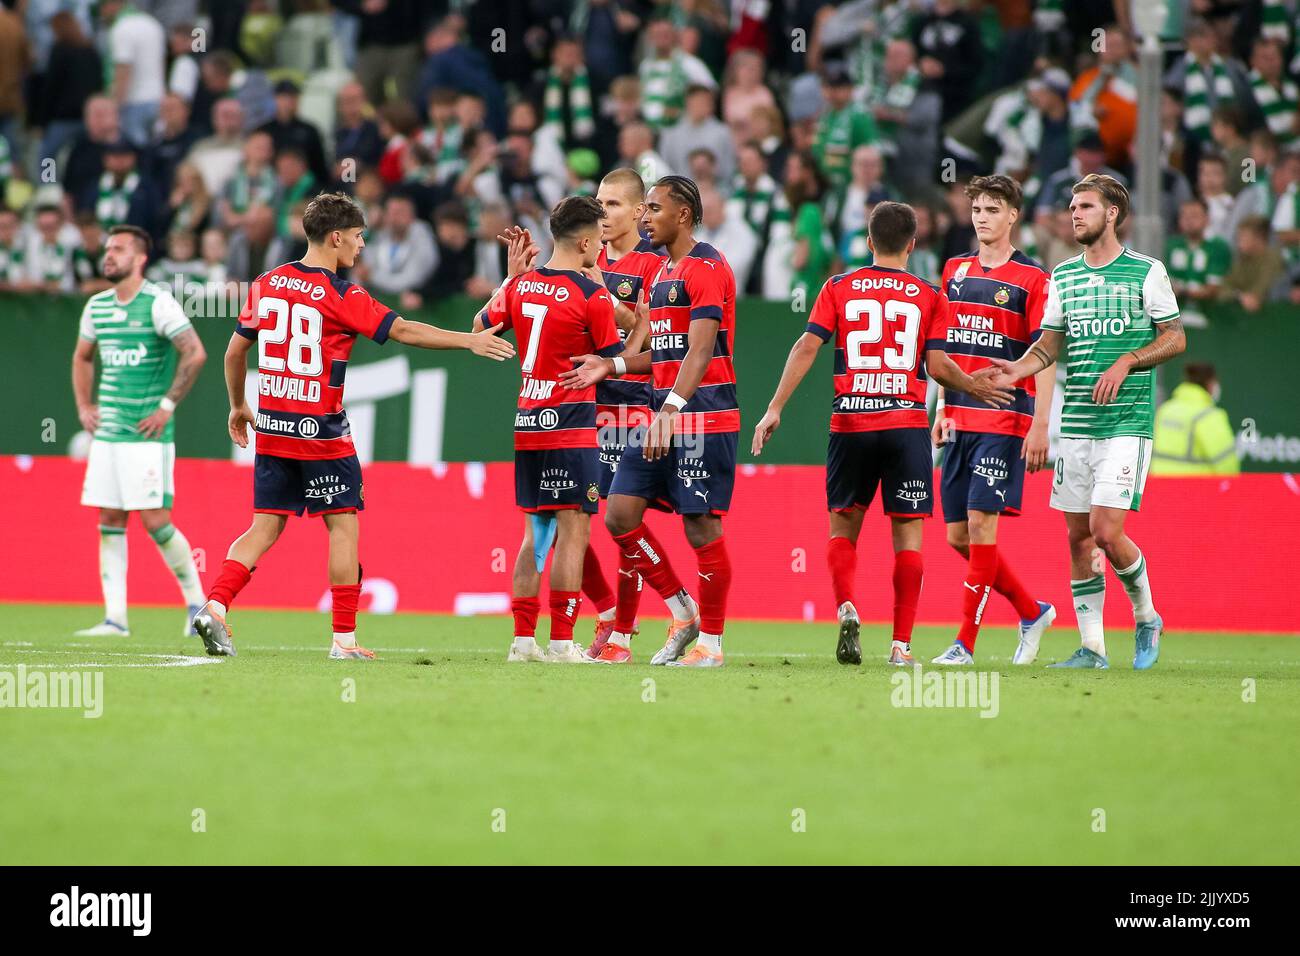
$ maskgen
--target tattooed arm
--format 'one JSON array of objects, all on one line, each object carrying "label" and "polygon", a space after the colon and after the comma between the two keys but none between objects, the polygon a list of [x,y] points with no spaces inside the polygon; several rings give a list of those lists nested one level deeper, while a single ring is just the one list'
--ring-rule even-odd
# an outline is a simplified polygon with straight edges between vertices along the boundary
[{"label": "tattooed arm", "polygon": [[1186,338],[1181,319],[1175,318],[1156,325],[1155,338],[1148,345],[1124,354],[1097,380],[1093,392],[1093,399],[1096,404],[1105,405],[1116,397],[1129,371],[1152,368],[1184,352],[1186,347]]},{"label": "tattooed arm", "polygon": [[172,341],[181,356],[171,386],[157,409],[138,423],[136,430],[150,440],[160,436],[174,412],[175,407],[190,391],[206,359],[206,352],[196,331],[191,327],[175,335]]}]

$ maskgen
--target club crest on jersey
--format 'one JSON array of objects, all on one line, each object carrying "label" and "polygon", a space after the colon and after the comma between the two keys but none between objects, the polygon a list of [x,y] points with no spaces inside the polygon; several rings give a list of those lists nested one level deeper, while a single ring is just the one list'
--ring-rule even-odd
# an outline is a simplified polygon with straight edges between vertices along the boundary
[{"label": "club crest on jersey", "polygon": [[552,468],[543,470],[540,481],[540,491],[552,493],[553,499],[558,499],[561,491],[565,491],[577,488],[577,484],[571,477],[565,468]]},{"label": "club crest on jersey", "polygon": [[1099,274],[1090,275],[1087,285],[1090,287],[1096,287],[1105,284],[1105,277]]},{"label": "club crest on jersey", "polygon": [[1004,306],[1009,301],[1010,297],[1009,289],[1005,287],[1000,287],[994,295],[994,302],[999,306]]},{"label": "club crest on jersey", "polygon": [[1004,480],[1009,476],[1008,464],[1003,460],[995,457],[982,457],[973,470],[975,475],[985,479],[989,487],[993,487],[996,482]]},{"label": "club crest on jersey", "polygon": [[667,296],[667,301],[671,304],[676,302],[678,295],[677,284],[675,283],[670,286]]},{"label": "club crest on jersey", "polygon": [[895,496],[900,500],[908,502],[912,505],[914,511],[918,509],[920,503],[928,502],[930,498],[930,491],[925,481],[921,480],[911,480],[904,483]]},{"label": "club crest on jersey", "polygon": [[633,286],[630,279],[624,279],[616,286],[616,294],[621,299],[627,299],[631,297],[633,292]]}]

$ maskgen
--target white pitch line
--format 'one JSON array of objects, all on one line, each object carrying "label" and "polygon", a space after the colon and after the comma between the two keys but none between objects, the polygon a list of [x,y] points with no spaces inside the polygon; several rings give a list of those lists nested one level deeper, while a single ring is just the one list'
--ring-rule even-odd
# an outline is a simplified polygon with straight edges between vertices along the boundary
[{"label": "white pitch line", "polygon": [[[83,662],[58,664],[52,663],[21,664],[29,668],[44,668],[57,667],[80,668],[110,667],[115,668],[141,668],[188,667],[222,663],[220,658],[196,657],[181,655],[159,654],[132,652],[102,652],[102,656],[109,657],[154,658],[156,663]],[[18,653],[45,654],[80,654],[82,650],[48,649],[33,648],[31,649],[16,649]],[[0,662],[0,667],[18,666],[18,663]]]}]

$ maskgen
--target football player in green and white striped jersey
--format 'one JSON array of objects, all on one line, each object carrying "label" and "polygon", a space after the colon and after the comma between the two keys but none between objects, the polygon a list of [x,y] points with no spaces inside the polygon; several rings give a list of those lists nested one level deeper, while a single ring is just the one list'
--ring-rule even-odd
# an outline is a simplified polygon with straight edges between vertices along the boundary
[{"label": "football player in green and white striped jersey", "polygon": [[1000,380],[1013,382],[1053,364],[1065,345],[1066,381],[1061,428],[1061,451],[1056,468],[1050,505],[1065,513],[1071,551],[1072,591],[1083,644],[1071,659],[1052,666],[1108,668],[1102,619],[1105,585],[1104,569],[1093,564],[1095,552],[1102,551],[1125,586],[1136,618],[1134,669],[1148,669],[1157,661],[1163,622],[1154,609],[1145,558],[1124,529],[1127,512],[1138,510],[1150,462],[1155,410],[1154,367],[1183,352],[1187,341],[1164,263],[1121,246],[1116,233],[1129,211],[1129,194],[1124,185],[1107,175],[1090,174],[1074,185],[1070,207],[1076,240],[1085,248],[1082,254],[1059,264],[1051,274],[1039,340],[1015,363],[993,360],[1005,372]]},{"label": "football player in green and white striped jersey", "polygon": [[[127,524],[130,511],[137,513],[178,582],[188,609],[184,634],[191,634],[191,620],[205,599],[188,540],[171,522],[174,453],[172,417],[177,404],[190,390],[206,358],[202,343],[180,306],[166,288],[143,280],[151,242],[147,233],[137,227],[121,225],[110,229],[103,259],[103,274],[113,287],[91,296],[84,307],[72,364],[72,379],[79,417],[84,428],[93,433],[81,503],[99,509],[100,567],[106,617],[101,624],[76,632],[80,637],[129,636],[127,613]],[[92,399],[96,356],[101,364],[98,394]]]}]

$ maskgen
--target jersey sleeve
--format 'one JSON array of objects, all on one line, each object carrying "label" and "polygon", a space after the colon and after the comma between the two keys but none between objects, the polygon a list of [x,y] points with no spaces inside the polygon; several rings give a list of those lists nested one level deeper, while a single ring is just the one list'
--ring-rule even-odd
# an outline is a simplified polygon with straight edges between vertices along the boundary
[{"label": "jersey sleeve", "polygon": [[155,331],[161,336],[172,339],[182,332],[192,327],[179,302],[170,294],[156,296],[153,301],[152,310],[152,319]]},{"label": "jersey sleeve", "polygon": [[837,317],[831,281],[827,280],[823,285],[814,302],[805,331],[818,336],[824,344],[834,336],[837,322]]},{"label": "jersey sleeve", "polygon": [[949,310],[949,301],[946,293],[948,269],[945,265],[940,285],[934,289],[935,293],[932,299],[932,312],[926,325],[922,330],[925,351],[934,350],[944,351],[946,347]]},{"label": "jersey sleeve", "polygon": [[1179,318],[1179,310],[1168,274],[1163,263],[1154,260],[1147,274],[1143,286],[1143,300],[1147,314],[1156,325]]},{"label": "jersey sleeve", "polygon": [[502,325],[501,333],[512,330],[512,310],[510,304],[511,297],[514,287],[514,281],[510,280],[495,297],[491,299],[483,313],[485,328],[490,328],[498,324]]},{"label": "jersey sleeve", "polygon": [[1050,280],[1046,273],[1039,273],[1030,284],[1026,298],[1025,315],[1029,344],[1034,343],[1040,336],[1046,303],[1047,289]]},{"label": "jersey sleeve", "polygon": [[364,289],[353,284],[344,294],[340,314],[341,323],[349,330],[372,339],[377,343],[382,344],[387,341],[390,328],[397,317],[396,312],[374,298]]},{"label": "jersey sleeve", "polygon": [[719,270],[703,264],[699,264],[689,272],[685,280],[685,287],[691,304],[690,313],[690,321],[707,319],[721,322],[723,315],[724,295],[723,276]]},{"label": "jersey sleeve", "polygon": [[1040,331],[1045,330],[1049,331],[1064,332],[1065,328],[1064,316],[1058,287],[1053,276],[1049,276],[1046,285],[1046,294],[1040,327]]},{"label": "jersey sleeve", "polygon": [[79,338],[95,343],[97,339],[96,331],[91,316],[91,300],[87,300],[86,304],[84,305],[79,324]]},{"label": "jersey sleeve", "polygon": [[235,329],[235,333],[245,338],[254,340],[257,338],[260,319],[256,314],[255,304],[260,296],[260,283],[261,275],[251,283],[248,297],[239,315]]},{"label": "jersey sleeve", "polygon": [[614,319],[614,303],[608,292],[601,290],[591,296],[587,302],[586,318],[589,331],[597,354],[603,357],[611,358],[622,353],[624,349]]}]

